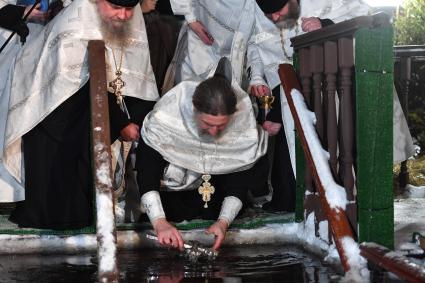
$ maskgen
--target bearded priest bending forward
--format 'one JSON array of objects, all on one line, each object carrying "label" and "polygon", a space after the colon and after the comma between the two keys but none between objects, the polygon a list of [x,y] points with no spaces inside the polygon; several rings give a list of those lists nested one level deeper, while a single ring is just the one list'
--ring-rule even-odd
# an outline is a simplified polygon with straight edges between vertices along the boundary
[{"label": "bearded priest bending forward", "polygon": [[232,84],[223,76],[217,75],[202,82],[185,81],[179,84],[162,97],[145,119],[141,132],[141,141],[138,148],[136,165],[142,205],[153,226],[161,244],[172,247],[182,249],[183,243],[181,234],[169,221],[179,222],[184,220],[199,219],[218,220],[205,231],[216,236],[213,249],[219,249],[229,226],[241,210],[245,203],[248,190],[264,184],[267,179],[268,165],[264,155],[267,150],[268,133],[258,126],[255,119],[250,98],[247,93],[241,90],[234,80]]}]

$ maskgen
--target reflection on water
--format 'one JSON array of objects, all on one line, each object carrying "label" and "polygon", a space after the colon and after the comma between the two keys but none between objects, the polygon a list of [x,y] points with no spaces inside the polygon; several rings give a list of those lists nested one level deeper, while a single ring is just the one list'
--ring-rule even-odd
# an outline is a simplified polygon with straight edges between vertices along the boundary
[{"label": "reflection on water", "polygon": [[[224,247],[216,261],[212,262],[203,262],[193,265],[187,260],[181,257],[177,252],[165,250],[120,251],[118,256],[120,273],[120,282],[159,282],[163,283],[178,282],[206,282],[210,283],[217,282],[233,283],[246,282],[258,283],[279,282],[337,282],[340,278],[332,268],[322,265],[318,259],[296,248],[281,246],[252,246],[248,247],[229,248]],[[0,282],[96,282],[97,274],[96,255],[67,256],[47,255],[31,256],[0,256]]]}]

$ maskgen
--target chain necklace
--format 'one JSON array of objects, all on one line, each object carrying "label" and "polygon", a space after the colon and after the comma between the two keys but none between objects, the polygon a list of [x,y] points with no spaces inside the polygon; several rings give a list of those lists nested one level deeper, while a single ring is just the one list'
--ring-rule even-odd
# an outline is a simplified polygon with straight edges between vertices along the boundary
[{"label": "chain necklace", "polygon": [[[285,46],[285,29],[283,28],[279,28],[280,32],[281,45],[284,55],[288,60],[292,61],[293,59],[293,57],[288,54],[286,49]],[[299,26],[297,22],[295,25],[295,35],[298,35],[299,31]]]},{"label": "chain necklace", "polygon": [[122,89],[125,85],[126,83],[121,79],[122,72],[121,70],[123,58],[123,47],[121,47],[121,52],[119,65],[117,66],[114,50],[111,48],[114,63],[116,71],[115,72],[116,78],[112,81],[109,84],[109,88],[110,86],[113,90],[117,100],[116,100],[118,105],[120,105],[120,107],[123,107],[123,102]]},{"label": "chain necklace", "polygon": [[[206,162],[205,153],[202,146],[202,142],[200,140],[200,147],[202,154],[203,168],[203,172],[204,172],[201,177],[201,178],[204,182],[202,184],[198,189],[198,193],[202,196],[202,200],[205,202],[204,207],[204,208],[208,208],[208,203],[211,199],[211,195],[214,194],[215,190],[214,185],[213,187],[209,181],[211,180],[211,175],[206,172],[206,168],[205,163]],[[214,156],[217,156],[217,144],[215,141],[215,151]],[[212,169],[212,165],[210,169],[211,171]]]}]

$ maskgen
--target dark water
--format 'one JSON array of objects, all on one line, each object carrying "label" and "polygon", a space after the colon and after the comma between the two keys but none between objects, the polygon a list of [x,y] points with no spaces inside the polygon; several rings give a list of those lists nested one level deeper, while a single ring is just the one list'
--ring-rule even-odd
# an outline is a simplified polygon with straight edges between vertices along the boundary
[{"label": "dark water", "polygon": [[[163,283],[178,282],[225,282],[229,283],[250,282],[256,283],[281,282],[338,282],[341,277],[330,267],[322,265],[318,258],[307,254],[301,250],[293,247],[259,246],[252,247],[224,248],[218,258],[213,263],[201,262],[194,265],[173,251],[162,250],[120,251],[118,256],[120,273],[120,282],[159,282]],[[60,256],[56,255],[32,255],[30,256],[0,256],[0,282],[97,282],[97,274],[96,255],[71,256],[67,255]]]}]

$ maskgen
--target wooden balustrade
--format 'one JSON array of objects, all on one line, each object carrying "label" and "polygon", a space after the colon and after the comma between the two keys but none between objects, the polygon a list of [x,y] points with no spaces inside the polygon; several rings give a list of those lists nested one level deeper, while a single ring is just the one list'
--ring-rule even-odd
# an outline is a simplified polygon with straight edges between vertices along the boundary
[{"label": "wooden balustrade", "polygon": [[[291,39],[295,52],[302,93],[309,109],[314,112],[316,119],[316,131],[324,149],[329,152],[329,166],[335,182],[345,188],[348,203],[346,211],[351,227],[357,237],[359,216],[364,221],[360,240],[380,241],[374,238],[381,232],[374,228],[369,228],[370,224],[378,218],[378,213],[384,213],[389,219],[392,212],[392,197],[389,193],[383,194],[379,191],[392,192],[392,186],[388,186],[389,181],[387,169],[392,165],[392,145],[391,138],[387,139],[390,130],[392,134],[391,113],[388,109],[391,95],[387,89],[393,86],[388,79],[392,72],[387,63],[393,59],[388,56],[388,49],[392,47],[392,30],[388,17],[382,14],[360,17],[296,37]],[[304,202],[306,213],[315,212],[316,223],[324,219],[320,205],[317,186],[313,181],[311,168],[307,166],[302,172],[296,172],[304,175],[306,193]],[[366,179],[372,180],[384,170],[382,188],[377,188],[377,183],[362,181]],[[391,246],[393,241],[388,234],[392,229],[392,219],[385,224],[387,246]],[[391,151],[390,155],[376,156],[376,149]],[[385,127],[385,135],[377,138],[381,131],[378,127]],[[381,194],[387,198],[378,204]],[[378,201],[367,200],[376,196]],[[358,165],[362,165],[362,170],[357,170]],[[375,169],[382,166],[381,171]],[[381,109],[380,102],[384,102]],[[366,132],[372,128],[373,132]]]},{"label": "wooden balustrade", "polygon": [[302,126],[300,120],[298,112],[294,104],[291,94],[291,90],[294,89],[301,90],[296,75],[292,66],[288,64],[284,64],[280,66],[279,73],[283,87],[294,121],[305,155],[311,178],[314,182],[315,186],[317,189],[317,204],[323,209],[323,213],[319,213],[322,215],[329,221],[331,231],[345,271],[350,271],[350,264],[348,263],[347,252],[343,244],[343,238],[353,238],[353,233],[346,216],[345,211],[338,208],[333,208],[325,195],[325,190],[324,188],[311,152]]}]

